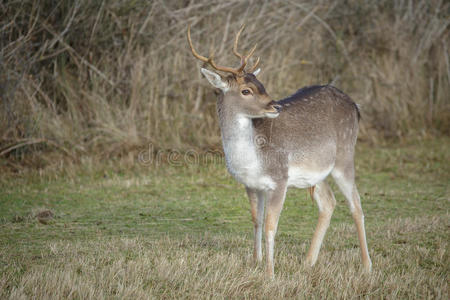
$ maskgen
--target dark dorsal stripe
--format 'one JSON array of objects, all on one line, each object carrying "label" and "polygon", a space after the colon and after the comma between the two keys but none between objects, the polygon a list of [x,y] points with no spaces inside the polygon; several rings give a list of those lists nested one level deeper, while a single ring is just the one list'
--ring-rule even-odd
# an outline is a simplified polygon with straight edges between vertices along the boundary
[{"label": "dark dorsal stripe", "polygon": [[282,105],[288,104],[297,101],[301,101],[308,97],[313,95],[319,92],[325,88],[331,89],[334,94],[335,98],[340,98],[349,103],[355,108],[357,115],[359,121],[361,118],[361,114],[358,105],[353,101],[347,95],[337,88],[333,86],[329,85],[315,85],[301,88],[297,92],[290,96],[286,98],[282,99],[276,102]]},{"label": "dark dorsal stripe", "polygon": [[307,97],[312,95],[316,93],[326,86],[320,85],[314,85],[316,86],[311,86],[300,88],[297,92],[292,95],[288,97],[278,101],[281,104],[286,104],[295,101],[300,101]]}]

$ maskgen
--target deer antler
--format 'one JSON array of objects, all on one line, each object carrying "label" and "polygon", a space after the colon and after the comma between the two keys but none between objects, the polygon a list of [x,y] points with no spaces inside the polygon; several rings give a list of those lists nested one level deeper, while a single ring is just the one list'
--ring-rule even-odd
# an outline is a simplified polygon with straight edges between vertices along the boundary
[{"label": "deer antler", "polygon": [[[241,59],[241,66],[237,69],[241,72],[244,70],[247,64],[248,60],[253,54],[256,49],[257,45],[257,44],[252,48],[248,54],[244,56],[237,51],[238,43],[240,36],[243,31],[245,27],[245,24],[243,24],[237,34],[235,38],[235,40],[233,48],[233,52],[237,57]],[[260,58],[258,56],[257,60],[250,70],[250,72],[253,72],[256,68],[259,62]]]},{"label": "deer antler", "polygon": [[[188,25],[187,33],[187,37],[191,50],[192,54],[198,59],[206,63],[208,63],[216,70],[230,73],[234,74],[238,76],[242,76],[248,60],[253,54],[256,48],[256,44],[246,56],[242,55],[237,52],[238,41],[241,33],[245,26],[243,25],[237,34],[235,40],[233,51],[234,54],[241,59],[241,64],[239,68],[235,68],[220,66],[215,63],[213,59],[213,55],[210,53],[210,57],[206,57],[199,54],[195,50],[191,39],[190,30],[190,25]],[[256,62],[252,67],[250,72],[254,71],[259,62],[259,56]]]}]

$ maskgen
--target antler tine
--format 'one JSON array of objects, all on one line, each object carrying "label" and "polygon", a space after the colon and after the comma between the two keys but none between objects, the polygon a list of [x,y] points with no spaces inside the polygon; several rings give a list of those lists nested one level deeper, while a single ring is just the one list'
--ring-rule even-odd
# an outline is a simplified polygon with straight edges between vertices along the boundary
[{"label": "antler tine", "polygon": [[187,37],[191,50],[191,51],[194,56],[195,57],[200,60],[207,63],[209,62],[209,60],[208,58],[201,55],[197,53],[195,49],[194,48],[191,38],[190,31],[190,25],[189,23],[187,33]]},{"label": "antler tine", "polygon": [[233,49],[233,51],[234,55],[241,59],[241,63],[242,62],[243,56],[237,51],[238,43],[240,36],[245,27],[245,24],[243,24],[240,29],[236,35],[234,44]]},{"label": "antler tine", "polygon": [[[233,48],[233,52],[235,56],[239,57],[241,60],[241,64],[239,68],[238,67],[238,72],[241,73],[245,68],[247,64],[248,60],[253,54],[256,49],[257,45],[254,46],[247,55],[243,55],[238,52],[237,49],[240,36],[243,31],[245,27],[245,24],[243,24],[240,29],[236,35],[234,44]],[[258,60],[259,62],[259,57]]]},{"label": "antler tine", "polygon": [[241,65],[238,70],[241,72],[244,70],[247,64],[248,60],[253,54],[256,49],[257,45],[256,43],[255,45],[245,57],[244,55],[241,59]]},{"label": "antler tine", "polygon": [[215,70],[231,73],[236,75],[240,75],[240,71],[238,69],[234,69],[229,67],[217,66],[213,60],[213,54],[211,53],[209,58],[203,56],[197,53],[193,46],[190,34],[190,25],[188,25],[187,36],[188,40],[191,50],[192,54],[198,59],[206,63],[209,63]]},{"label": "antler tine", "polygon": [[246,57],[246,59],[250,58],[254,53],[255,49],[256,51],[257,45],[256,43],[255,45],[251,50],[245,57]]},{"label": "antler tine", "polygon": [[250,73],[253,73],[256,69],[256,68],[258,65],[260,61],[260,57],[257,57],[257,59],[255,63],[253,65],[249,70]]},{"label": "antler tine", "polygon": [[244,70],[247,64],[248,60],[251,56],[255,50],[256,48],[256,44],[250,52],[249,55],[245,56],[244,55],[241,61],[241,66],[238,68],[239,72],[245,71]]}]

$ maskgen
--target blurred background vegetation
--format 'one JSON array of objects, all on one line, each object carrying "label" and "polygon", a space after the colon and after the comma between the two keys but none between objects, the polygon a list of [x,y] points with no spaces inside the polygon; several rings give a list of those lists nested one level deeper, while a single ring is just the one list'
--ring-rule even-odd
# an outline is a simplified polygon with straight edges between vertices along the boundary
[{"label": "blurred background vegetation", "polygon": [[360,139],[373,142],[412,137],[432,137],[450,134],[450,66],[449,47],[450,2],[435,0],[414,0],[246,1],[193,0],[189,1],[105,0],[23,0],[0,2],[0,157],[3,166],[14,170],[24,165],[45,166],[59,157],[78,162],[84,157],[108,158],[121,157],[136,158],[136,153],[151,143],[155,149],[220,149],[220,136],[215,109],[215,94],[199,72],[200,63],[192,57],[186,39],[186,25],[192,24],[192,37],[199,52],[207,55],[212,47],[219,63],[232,66],[238,63],[230,51],[234,35],[243,23],[248,24],[240,42],[241,49],[248,49],[255,43],[259,44],[255,55],[261,57],[261,80],[274,100],[286,97],[305,85],[330,83],[342,89],[361,105],[362,115]]}]

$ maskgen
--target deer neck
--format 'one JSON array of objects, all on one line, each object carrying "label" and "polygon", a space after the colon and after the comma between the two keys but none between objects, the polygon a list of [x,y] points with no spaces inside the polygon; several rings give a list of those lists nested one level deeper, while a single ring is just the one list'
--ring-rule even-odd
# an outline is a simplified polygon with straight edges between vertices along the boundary
[{"label": "deer neck", "polygon": [[254,144],[254,131],[253,124],[251,119],[241,114],[237,114],[221,118],[220,123],[222,139],[225,150],[225,155],[230,157],[234,159],[238,158],[237,156],[245,155],[249,159],[253,159],[257,157],[257,150]]},{"label": "deer neck", "polygon": [[228,107],[222,103],[218,103],[218,108],[219,122],[225,155],[227,160],[227,164],[240,159],[243,155],[252,161],[257,159],[257,152],[254,143],[254,131],[252,119],[241,113],[235,111],[232,107]]}]

